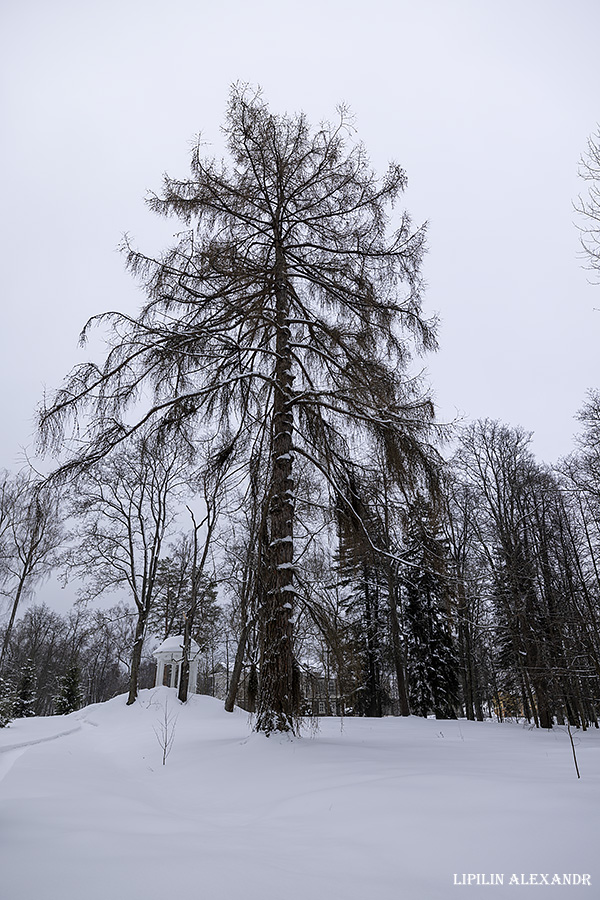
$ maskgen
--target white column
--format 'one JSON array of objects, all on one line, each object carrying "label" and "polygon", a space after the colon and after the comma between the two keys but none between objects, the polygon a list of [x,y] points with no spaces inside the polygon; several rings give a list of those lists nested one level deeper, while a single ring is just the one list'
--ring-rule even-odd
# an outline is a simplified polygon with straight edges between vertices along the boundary
[{"label": "white column", "polygon": [[175,680],[177,663],[173,658],[171,661],[171,670],[170,687],[174,688],[175,686]]},{"label": "white column", "polygon": [[189,692],[195,694],[197,690],[197,678],[199,661],[197,657],[191,662],[190,669]]},{"label": "white column", "polygon": [[157,662],[157,669],[155,686],[157,687],[162,685],[164,674],[164,661],[161,657]]}]

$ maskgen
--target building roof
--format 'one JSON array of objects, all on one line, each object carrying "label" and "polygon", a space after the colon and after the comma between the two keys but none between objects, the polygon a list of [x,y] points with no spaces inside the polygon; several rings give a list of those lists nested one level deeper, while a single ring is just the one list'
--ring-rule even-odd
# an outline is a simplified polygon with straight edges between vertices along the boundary
[{"label": "building roof", "polygon": [[[158,655],[160,653],[172,653],[177,654],[181,652],[183,648],[183,643],[184,639],[182,635],[177,635],[166,638],[153,652],[153,655]],[[200,652],[200,647],[192,638],[190,648],[191,654],[195,655]]]}]

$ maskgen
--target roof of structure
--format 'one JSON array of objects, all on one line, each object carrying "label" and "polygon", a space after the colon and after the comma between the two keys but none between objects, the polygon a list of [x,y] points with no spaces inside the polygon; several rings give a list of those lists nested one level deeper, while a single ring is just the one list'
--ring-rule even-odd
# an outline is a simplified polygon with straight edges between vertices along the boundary
[{"label": "roof of structure", "polygon": [[[171,636],[165,639],[153,652],[155,656],[160,653],[177,653],[182,651],[184,639],[182,635],[175,636]],[[190,649],[192,654],[197,654],[200,650],[199,645],[192,638]]]}]

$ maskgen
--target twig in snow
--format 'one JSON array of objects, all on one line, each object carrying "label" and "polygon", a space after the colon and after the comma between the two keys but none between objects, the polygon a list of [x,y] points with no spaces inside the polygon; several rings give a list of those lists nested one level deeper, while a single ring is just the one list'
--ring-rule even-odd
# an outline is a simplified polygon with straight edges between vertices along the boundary
[{"label": "twig in snow", "polygon": [[162,750],[162,764],[166,766],[166,760],[172,748],[177,720],[178,716],[173,713],[169,714],[168,709],[168,701],[166,698],[163,711],[164,715],[158,726],[153,729]]}]

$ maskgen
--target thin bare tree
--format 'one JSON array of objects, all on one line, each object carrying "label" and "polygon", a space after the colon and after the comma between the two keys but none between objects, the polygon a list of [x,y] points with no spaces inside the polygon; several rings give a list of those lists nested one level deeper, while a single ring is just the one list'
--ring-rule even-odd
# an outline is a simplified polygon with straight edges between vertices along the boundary
[{"label": "thin bare tree", "polygon": [[589,137],[586,152],[581,156],[579,174],[588,184],[587,195],[580,195],[574,209],[580,214],[582,224],[579,226],[582,247],[590,269],[600,274],[600,129]]},{"label": "thin bare tree", "polygon": [[128,704],[135,702],[138,690],[138,677],[146,628],[154,597],[157,573],[165,539],[177,513],[177,500],[190,482],[189,459],[181,456],[178,449],[150,437],[138,434],[131,444],[82,472],[76,483],[71,510],[78,524],[72,535],[73,545],[64,558],[67,576],[84,580],[79,596],[89,601],[107,592],[125,588],[135,607],[137,618],[131,658]]},{"label": "thin bare tree", "polygon": [[65,537],[59,510],[59,497],[55,488],[40,488],[40,482],[30,474],[9,475],[5,472],[0,487],[0,539],[2,543],[0,565],[0,594],[8,598],[10,611],[0,652],[0,672],[3,665],[17,614],[22,602],[31,596],[38,582],[48,576],[57,563],[57,551]]}]

